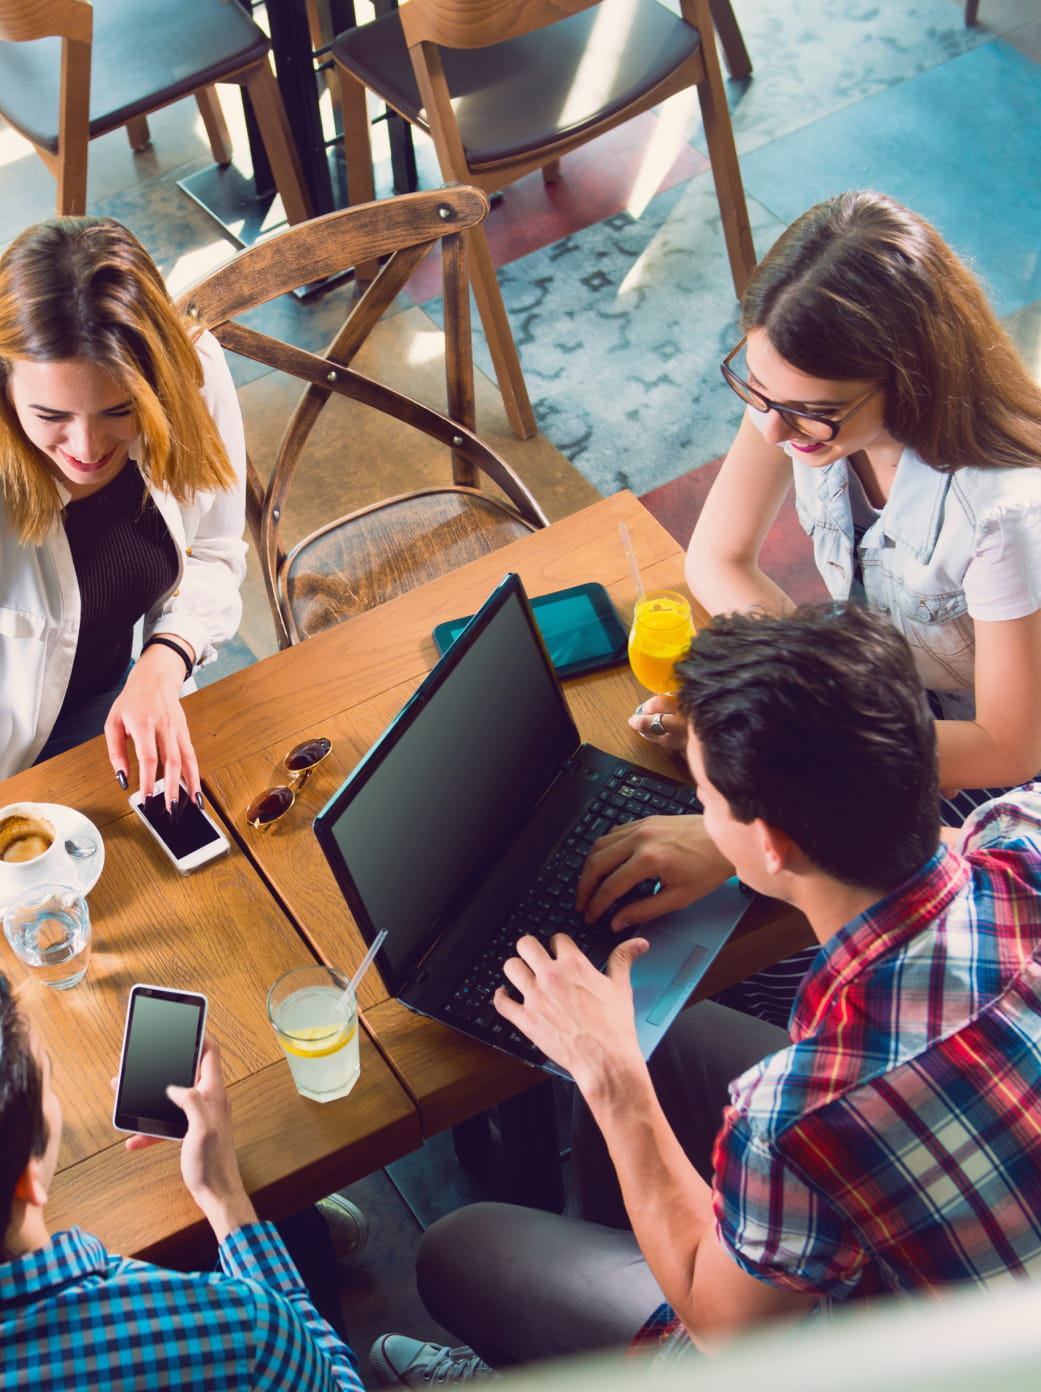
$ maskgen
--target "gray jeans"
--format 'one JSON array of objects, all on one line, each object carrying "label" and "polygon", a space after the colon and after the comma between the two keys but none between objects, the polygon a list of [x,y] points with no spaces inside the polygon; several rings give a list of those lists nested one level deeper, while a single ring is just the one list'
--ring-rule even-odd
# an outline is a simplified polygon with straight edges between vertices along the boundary
[{"label": "gray jeans", "polygon": [[[630,1230],[605,1144],[587,1108],[576,1093],[572,1139],[572,1181],[567,1216],[503,1204],[483,1203],[459,1209],[434,1224],[421,1239],[416,1282],[431,1316],[495,1367],[627,1345],[663,1298]],[[789,1042],[784,1030],[709,1001],[682,1012],[651,1060],[651,1073],[665,1113],[692,1163],[707,1179],[711,1174],[711,1155],[730,1081],[745,1069]]]}]

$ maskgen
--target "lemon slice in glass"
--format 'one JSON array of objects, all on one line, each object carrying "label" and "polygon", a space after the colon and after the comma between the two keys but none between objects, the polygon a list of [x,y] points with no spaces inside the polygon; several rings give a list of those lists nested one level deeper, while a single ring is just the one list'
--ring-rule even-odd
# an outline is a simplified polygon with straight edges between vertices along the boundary
[{"label": "lemon slice in glass", "polygon": [[329,1026],[296,1027],[291,1033],[281,1032],[283,1047],[290,1053],[303,1058],[318,1058],[330,1055],[342,1049],[353,1038],[356,1027],[343,1027],[331,1034]]}]

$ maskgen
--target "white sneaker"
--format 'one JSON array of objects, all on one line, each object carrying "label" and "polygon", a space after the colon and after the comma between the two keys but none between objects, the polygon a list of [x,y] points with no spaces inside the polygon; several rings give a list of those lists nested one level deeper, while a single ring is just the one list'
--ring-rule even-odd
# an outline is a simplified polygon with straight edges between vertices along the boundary
[{"label": "white sneaker", "polygon": [[358,1206],[337,1192],[318,1201],[316,1205],[328,1228],[338,1264],[347,1261],[358,1254],[365,1247],[369,1233],[369,1225],[364,1213]]},{"label": "white sneaker", "polygon": [[497,1379],[501,1376],[484,1362],[467,1346],[453,1348],[389,1333],[376,1339],[370,1351],[371,1368],[380,1385],[386,1387],[403,1386],[413,1388]]}]

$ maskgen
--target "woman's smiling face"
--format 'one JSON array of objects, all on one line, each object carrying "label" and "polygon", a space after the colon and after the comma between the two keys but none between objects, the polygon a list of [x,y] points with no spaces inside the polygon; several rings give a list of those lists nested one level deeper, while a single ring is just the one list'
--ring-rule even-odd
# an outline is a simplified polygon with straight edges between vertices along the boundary
[{"label": "woman's smiling face", "polygon": [[796,412],[803,410],[843,422],[834,441],[821,442],[800,431],[774,410],[768,411],[760,424],[766,439],[780,445],[790,444],[798,457],[815,466],[822,466],[854,453],[894,443],[884,426],[885,392],[872,380],[831,380],[809,376],[793,366],[776,351],[764,329],[751,329],[747,335],[746,356],[749,385],[772,401]]},{"label": "woman's smiling face", "polygon": [[138,433],[136,413],[121,382],[87,359],[55,362],[15,360],[9,364],[7,388],[10,401],[25,435],[45,455],[51,474],[66,486],[74,499],[100,490],[118,474],[128,458],[128,446]]}]

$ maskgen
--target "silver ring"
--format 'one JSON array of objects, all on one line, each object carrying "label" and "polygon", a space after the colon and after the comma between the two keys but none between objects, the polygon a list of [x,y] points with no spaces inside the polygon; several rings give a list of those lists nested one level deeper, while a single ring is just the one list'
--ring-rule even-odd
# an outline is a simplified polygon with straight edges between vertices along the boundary
[{"label": "silver ring", "polygon": [[664,736],[667,732],[661,714],[654,714],[648,726],[648,733],[655,737],[659,737]]}]

